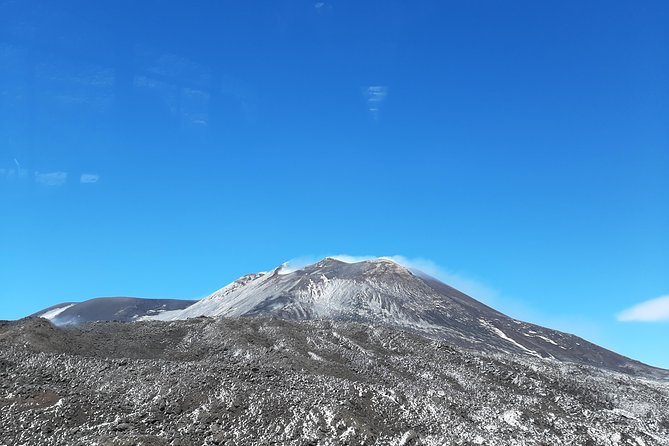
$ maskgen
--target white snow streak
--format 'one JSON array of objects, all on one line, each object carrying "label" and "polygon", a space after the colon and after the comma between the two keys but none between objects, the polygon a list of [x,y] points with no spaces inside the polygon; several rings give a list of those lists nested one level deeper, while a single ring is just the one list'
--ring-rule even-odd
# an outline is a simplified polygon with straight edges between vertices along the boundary
[{"label": "white snow streak", "polygon": [[482,319],[479,319],[480,323],[485,326],[492,330],[496,335],[520,348],[525,351],[537,357],[542,358],[542,356],[535,351],[529,349],[514,340],[506,335],[503,331],[493,325]]},{"label": "white snow streak", "polygon": [[76,304],[70,304],[63,307],[57,308],[46,312],[39,316],[40,317],[48,320],[52,320],[57,316],[66,310],[74,306]]}]

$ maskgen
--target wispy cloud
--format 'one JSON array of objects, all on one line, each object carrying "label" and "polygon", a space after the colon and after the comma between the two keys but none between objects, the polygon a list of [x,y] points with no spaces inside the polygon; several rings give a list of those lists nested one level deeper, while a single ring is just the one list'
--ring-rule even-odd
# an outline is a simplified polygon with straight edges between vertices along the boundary
[{"label": "wispy cloud", "polygon": [[377,85],[365,87],[363,93],[367,102],[367,106],[369,111],[375,119],[378,119],[381,106],[386,97],[388,93],[388,88],[385,86]]},{"label": "wispy cloud", "polygon": [[20,169],[6,168],[0,168],[0,176],[6,180],[22,179],[26,177],[28,173],[26,169],[18,168]]},{"label": "wispy cloud", "polygon": [[669,295],[665,295],[657,298],[645,301],[627,309],[620,313],[617,317],[619,321],[632,322],[669,322]]},{"label": "wispy cloud", "polygon": [[14,158],[13,161],[16,167],[8,168],[0,168],[0,177],[6,180],[23,179],[28,175],[28,170],[22,167],[22,166],[16,158]]},{"label": "wispy cloud", "polygon": [[80,182],[84,184],[89,184],[98,182],[99,178],[99,174],[93,174],[85,173],[80,175]]},{"label": "wispy cloud", "polygon": [[322,13],[333,9],[333,6],[329,3],[321,1],[317,1],[319,2],[314,3],[314,7],[318,13]]},{"label": "wispy cloud", "polygon": [[60,186],[64,184],[67,180],[67,172],[58,171],[54,172],[45,173],[35,172],[35,181],[40,184],[47,186]]},{"label": "wispy cloud", "polygon": [[[53,187],[64,185],[68,181],[69,172],[61,171],[42,172],[29,170],[23,167],[15,157],[13,161],[14,166],[10,167],[0,168],[0,180],[5,180],[9,182],[13,182],[18,180],[27,181],[34,180],[38,185]],[[93,173],[83,173],[78,177],[81,184],[90,184],[97,183],[100,179],[100,175]]]}]

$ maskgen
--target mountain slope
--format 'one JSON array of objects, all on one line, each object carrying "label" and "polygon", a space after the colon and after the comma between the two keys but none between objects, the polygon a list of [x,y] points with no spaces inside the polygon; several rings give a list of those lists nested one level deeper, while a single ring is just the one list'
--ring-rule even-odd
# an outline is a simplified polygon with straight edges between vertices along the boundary
[{"label": "mountain slope", "polygon": [[275,318],[199,318],[168,323],[146,322],[127,323],[103,322],[63,328],[35,318],[0,324],[0,444],[33,446],[78,445],[324,445],[433,445],[548,445],[669,446],[669,384],[575,364],[544,360],[533,356],[475,352],[389,327],[349,322],[323,321],[292,321]]},{"label": "mountain slope", "polygon": [[166,311],[176,311],[185,309],[196,302],[192,300],[160,299],[147,299],[127,297],[107,297],[103,298],[96,298],[77,303],[69,302],[56,305],[37,312],[33,316],[45,318],[57,325],[73,325],[90,322],[115,320],[120,321],[132,321],[144,317],[159,314]]},{"label": "mountain slope", "polygon": [[283,319],[298,320],[328,319],[390,326],[445,340],[456,345],[481,351],[518,353],[539,358],[560,360],[596,366],[629,373],[662,378],[668,376],[669,372],[651,367],[602,348],[575,336],[513,319],[499,312],[431,277],[412,271],[390,260],[381,259],[352,263],[328,258],[293,272],[282,266],[271,272],[247,275],[184,310],[167,312],[147,319],[166,320],[181,320],[200,316],[219,317],[262,316],[269,315]]}]

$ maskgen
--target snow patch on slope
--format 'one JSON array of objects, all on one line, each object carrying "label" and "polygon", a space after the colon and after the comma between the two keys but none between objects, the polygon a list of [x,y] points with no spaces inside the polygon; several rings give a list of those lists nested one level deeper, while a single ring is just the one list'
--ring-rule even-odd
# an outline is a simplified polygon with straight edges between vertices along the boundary
[{"label": "snow patch on slope", "polygon": [[76,304],[71,304],[51,310],[44,313],[39,316],[41,318],[47,319],[48,320],[52,320],[60,314],[70,308],[74,306]]},{"label": "snow patch on slope", "polygon": [[564,348],[550,338],[540,335],[535,331],[530,330],[529,333],[523,333],[522,332],[523,336],[530,337],[534,337],[539,338],[549,343],[559,347]]},{"label": "snow patch on slope", "polygon": [[549,338],[548,338],[544,336],[538,335],[537,336],[545,341],[554,345],[559,346],[556,342]]},{"label": "snow patch on slope", "polygon": [[532,355],[541,358],[543,357],[540,354],[533,350],[527,348],[513,339],[509,337],[501,330],[493,325],[482,319],[479,319],[480,323],[485,327],[493,331],[496,335],[505,340],[520,348],[526,352]]}]

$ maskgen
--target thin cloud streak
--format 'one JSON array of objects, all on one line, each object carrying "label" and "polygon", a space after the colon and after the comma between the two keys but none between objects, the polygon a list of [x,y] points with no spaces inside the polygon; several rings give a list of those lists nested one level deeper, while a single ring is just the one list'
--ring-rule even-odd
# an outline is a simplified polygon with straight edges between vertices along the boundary
[{"label": "thin cloud streak", "polygon": [[665,295],[657,298],[645,301],[627,309],[617,315],[617,320],[625,322],[669,322],[669,295]]},{"label": "thin cloud streak", "polygon": [[[23,180],[28,178],[30,173],[34,182],[43,186],[54,187],[64,185],[67,181],[69,176],[68,172],[60,171],[45,172],[33,171],[30,172],[22,166],[18,160],[14,157],[13,162],[16,167],[6,168],[0,168],[0,180],[12,181],[17,180]],[[83,184],[90,184],[97,183],[100,179],[100,175],[92,173],[82,173],[79,177],[79,182]]]},{"label": "thin cloud streak", "polygon": [[6,180],[10,181],[16,179],[22,179],[26,177],[28,173],[26,169],[21,168],[15,169],[12,168],[8,169],[4,168],[0,168],[0,176]]},{"label": "thin cloud streak", "polygon": [[16,178],[21,179],[25,178],[28,174],[27,169],[23,168],[17,158],[13,158],[13,161],[16,167],[17,168],[0,168],[0,177],[1,177],[7,180],[12,180]]},{"label": "thin cloud streak", "polygon": [[99,174],[89,174],[85,173],[80,175],[80,182],[84,184],[90,184],[98,182],[99,178]]},{"label": "thin cloud streak", "polygon": [[317,12],[317,13],[321,13],[332,10],[333,8],[332,4],[325,2],[321,1],[314,3],[314,7]]},{"label": "thin cloud streak", "polygon": [[35,172],[35,181],[39,184],[47,186],[59,186],[64,185],[67,180],[67,172],[58,171],[54,172],[45,173]]},{"label": "thin cloud streak", "polygon": [[369,86],[364,89],[364,94],[367,101],[368,110],[373,115],[374,119],[378,119],[381,105],[388,93],[388,88],[385,86],[375,85],[377,86]]}]

